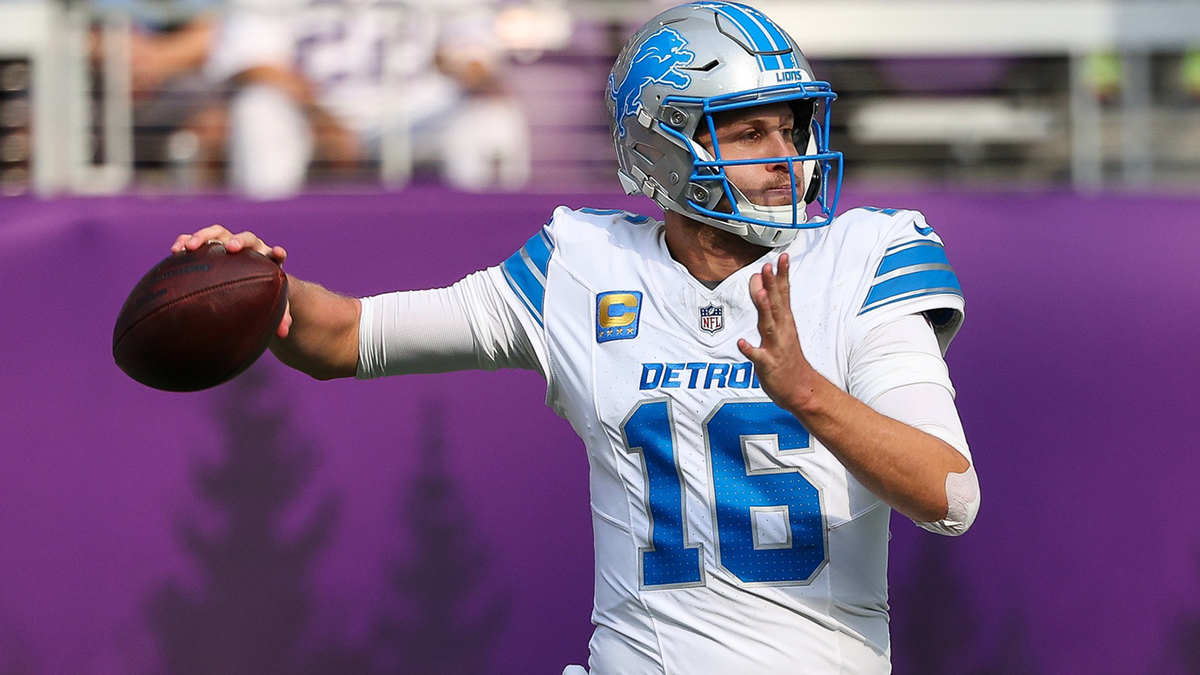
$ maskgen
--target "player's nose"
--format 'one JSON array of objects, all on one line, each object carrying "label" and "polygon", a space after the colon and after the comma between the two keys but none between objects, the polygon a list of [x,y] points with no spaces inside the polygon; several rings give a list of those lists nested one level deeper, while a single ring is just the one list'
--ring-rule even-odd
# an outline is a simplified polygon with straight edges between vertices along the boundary
[{"label": "player's nose", "polygon": [[790,134],[785,134],[778,130],[768,135],[768,145],[766,149],[769,157],[778,160],[767,164],[771,170],[781,170],[787,172],[790,159],[799,155]]}]

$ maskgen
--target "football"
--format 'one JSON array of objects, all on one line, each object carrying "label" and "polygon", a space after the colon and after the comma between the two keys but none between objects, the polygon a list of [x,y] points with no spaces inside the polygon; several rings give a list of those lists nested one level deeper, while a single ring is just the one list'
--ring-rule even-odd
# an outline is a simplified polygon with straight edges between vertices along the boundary
[{"label": "football", "polygon": [[284,316],[287,298],[287,277],[280,267],[266,256],[247,250],[230,255],[220,243],[209,243],[197,250],[169,256],[148,272],[135,286],[119,312],[113,332],[113,358],[118,367],[136,381],[156,389],[179,392],[198,391],[226,382],[245,370],[265,351]]}]

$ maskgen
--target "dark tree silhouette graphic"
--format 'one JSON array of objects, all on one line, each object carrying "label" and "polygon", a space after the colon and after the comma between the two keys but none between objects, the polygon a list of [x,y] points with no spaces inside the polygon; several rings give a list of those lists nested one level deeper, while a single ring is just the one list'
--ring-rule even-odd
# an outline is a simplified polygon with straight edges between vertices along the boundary
[{"label": "dark tree silhouette graphic", "polygon": [[17,629],[10,627],[4,627],[0,632],[0,675],[41,675],[44,671],[39,657],[32,643]]},{"label": "dark tree silhouette graphic", "polygon": [[1174,654],[1176,663],[1174,668],[1169,672],[1174,672],[1200,675],[1200,616],[1192,614],[1178,617],[1171,629],[1172,648],[1170,651]]},{"label": "dark tree silhouette graphic", "polygon": [[510,610],[509,594],[498,587],[490,577],[492,558],[480,536],[472,530],[472,520],[447,466],[442,405],[427,401],[421,408],[420,464],[402,499],[399,522],[408,538],[410,554],[394,560],[387,572],[390,594],[375,626],[376,668],[381,675],[476,675],[489,672],[489,648],[505,626]]},{"label": "dark tree silhouette graphic", "polygon": [[[252,368],[223,389],[217,417],[225,431],[225,443],[219,461],[196,468],[195,481],[200,497],[210,508],[209,513],[182,518],[177,527],[180,540],[200,571],[198,591],[191,594],[178,578],[168,581],[154,593],[149,603],[151,630],[158,647],[161,675],[297,675],[309,668],[311,605],[309,572],[338,519],[338,500],[332,495],[325,496],[294,533],[284,529],[312,475],[316,453],[311,445],[299,440],[277,389],[269,387],[263,368]],[[216,528],[206,528],[201,523],[215,520]]]},{"label": "dark tree silhouette graphic", "polygon": [[997,633],[997,641],[986,657],[980,661],[981,665],[972,671],[976,675],[1038,675],[1044,671],[1036,658],[1030,645],[1028,622],[1023,611],[1019,609],[1012,609],[1007,614]]},{"label": "dark tree silhouette graphic", "polygon": [[983,633],[982,611],[971,596],[969,584],[955,564],[954,551],[958,544],[952,538],[922,533],[918,555],[906,579],[896,585],[892,630],[894,675],[1036,675],[1043,672],[1031,649],[1028,630],[1023,611],[1015,603],[993,635]]},{"label": "dark tree silhouette graphic", "polygon": [[894,675],[962,675],[967,672],[978,634],[978,609],[974,607],[967,589],[952,560],[954,540],[942,536],[922,533],[918,555],[905,579],[895,585],[892,626]]},{"label": "dark tree silhouette graphic", "polygon": [[[1168,643],[1164,651],[1165,663],[1157,671],[1172,674],[1200,675],[1200,611],[1192,609],[1177,612],[1170,623],[1166,637]],[[1200,553],[1193,557],[1200,572]]]}]

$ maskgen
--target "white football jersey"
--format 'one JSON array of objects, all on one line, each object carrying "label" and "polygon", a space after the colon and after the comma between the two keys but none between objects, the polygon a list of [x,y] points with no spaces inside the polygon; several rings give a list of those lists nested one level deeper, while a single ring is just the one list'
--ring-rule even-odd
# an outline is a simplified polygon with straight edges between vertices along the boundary
[{"label": "white football jersey", "polygon": [[873,325],[919,311],[931,319],[944,351],[962,321],[963,295],[939,239],[918,212],[855,208],[824,228],[803,231],[796,240],[708,289],[669,255],[661,223],[620,211],[562,209],[519,251],[489,273],[502,275],[548,382],[547,401],[585,441],[589,457],[596,568],[591,671],[597,675],[634,675],[644,673],[887,673],[889,669],[886,569],[889,507],[859,484],[822,444],[764,394],[753,366],[735,346],[740,337],[758,345],[757,314],[748,292],[750,275],[789,252],[792,305],[803,350],[815,369],[838,386],[848,390],[850,352]]}]

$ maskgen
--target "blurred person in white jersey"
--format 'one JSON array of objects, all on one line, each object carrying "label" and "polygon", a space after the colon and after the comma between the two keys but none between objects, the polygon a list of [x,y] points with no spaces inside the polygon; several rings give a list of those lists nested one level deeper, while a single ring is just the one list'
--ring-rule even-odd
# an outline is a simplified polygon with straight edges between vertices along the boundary
[{"label": "blurred person in white jersey", "polygon": [[[536,370],[547,379],[547,404],[570,421],[587,447],[595,545],[595,597],[589,671],[595,675],[840,673],[877,674],[890,672],[886,573],[889,514],[893,508],[933,532],[955,536],[967,530],[978,511],[979,489],[943,355],[963,320],[963,294],[937,234],[916,211],[869,207],[834,215],[842,156],[827,145],[832,89],[816,79],[794,40],[758,10],[728,2],[696,2],[664,11],[632,36],[611,71],[608,101],[622,184],[664,208],[663,222],[622,211],[561,208],[510,258],[446,288],[349,299],[298,279],[291,284],[290,310],[271,348],[283,362],[320,378],[512,367]],[[175,253],[217,238],[234,251],[249,247],[284,262],[285,249],[216,226],[177,238]]]},{"label": "blurred person in white jersey", "polygon": [[292,196],[303,187],[311,165],[319,161],[348,176],[364,160],[379,160],[396,133],[416,169],[432,168],[453,186],[465,189],[513,189],[523,186],[529,174],[528,133],[524,114],[498,83],[505,53],[495,33],[493,0],[397,0],[381,3],[370,0],[232,0],[207,70],[213,79],[231,82],[235,89],[229,112],[229,182],[239,192],[262,199]]}]

